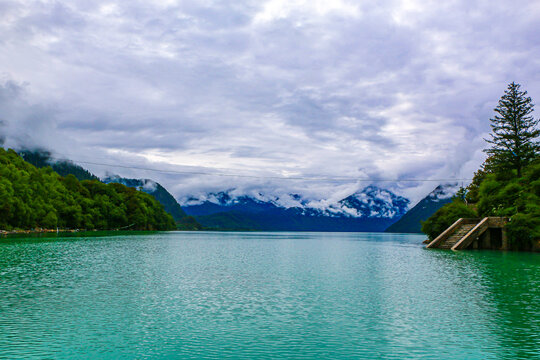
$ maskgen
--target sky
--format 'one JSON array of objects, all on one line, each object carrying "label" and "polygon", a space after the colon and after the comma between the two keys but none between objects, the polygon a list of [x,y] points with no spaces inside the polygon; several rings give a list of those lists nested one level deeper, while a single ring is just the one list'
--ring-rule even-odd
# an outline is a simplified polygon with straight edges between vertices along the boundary
[{"label": "sky", "polygon": [[[275,194],[298,193],[310,199],[338,199],[373,183],[417,201],[438,185],[438,180],[470,178],[484,159],[485,138],[489,136],[489,118],[509,82],[518,82],[536,102],[540,97],[540,1],[435,1],[423,0],[383,1],[298,1],[294,0],[244,1],[22,1],[0,0],[0,129],[7,147],[47,148],[57,156],[73,159],[100,176],[109,174],[157,180],[180,199],[205,192],[236,188],[238,192]],[[435,180],[430,182],[402,181],[412,179]],[[140,168],[166,170],[170,173],[150,171]]]}]

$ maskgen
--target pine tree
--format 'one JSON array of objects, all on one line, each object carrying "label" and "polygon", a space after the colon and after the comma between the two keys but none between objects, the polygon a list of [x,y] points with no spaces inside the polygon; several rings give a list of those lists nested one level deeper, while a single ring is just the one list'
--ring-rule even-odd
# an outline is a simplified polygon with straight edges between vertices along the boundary
[{"label": "pine tree", "polygon": [[520,90],[520,85],[512,82],[508,87],[504,94],[499,101],[497,107],[493,110],[497,113],[490,121],[492,130],[491,139],[484,139],[492,146],[483,151],[493,157],[494,164],[502,169],[512,169],[517,171],[517,176],[521,178],[523,166],[524,167],[537,157],[540,151],[540,146],[538,139],[540,132],[538,126],[540,119],[535,120],[531,114],[534,110],[534,105],[530,97],[527,97],[527,92]]}]

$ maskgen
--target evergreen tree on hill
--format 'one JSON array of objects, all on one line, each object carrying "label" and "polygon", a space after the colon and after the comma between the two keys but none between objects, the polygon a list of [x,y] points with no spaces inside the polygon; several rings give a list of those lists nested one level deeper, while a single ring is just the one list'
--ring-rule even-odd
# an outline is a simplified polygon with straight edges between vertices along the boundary
[{"label": "evergreen tree on hill", "polygon": [[539,119],[534,119],[532,115],[534,108],[531,98],[526,96],[528,92],[520,90],[520,85],[512,82],[508,87],[495,109],[496,115],[490,120],[492,129],[491,138],[485,140],[492,146],[484,150],[488,155],[492,156],[495,165],[502,170],[515,170],[518,178],[522,176],[522,169],[538,156],[540,149],[540,145],[537,138],[540,134],[540,129],[538,129]]}]

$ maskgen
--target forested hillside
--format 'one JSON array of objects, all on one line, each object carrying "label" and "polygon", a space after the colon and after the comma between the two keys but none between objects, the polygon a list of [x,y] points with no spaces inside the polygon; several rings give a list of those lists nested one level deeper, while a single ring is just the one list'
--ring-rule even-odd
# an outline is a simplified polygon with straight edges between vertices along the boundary
[{"label": "forested hillside", "polygon": [[132,188],[135,188],[151,195],[159,202],[163,205],[165,210],[170,214],[176,222],[179,222],[187,216],[184,211],[173,196],[162,186],[160,184],[149,179],[134,179],[124,178],[117,176],[114,176],[103,179],[103,183],[117,183],[125,185]]},{"label": "forested hillside", "polygon": [[0,229],[8,230],[13,228],[28,229],[39,227],[46,228],[89,229],[113,229],[124,228],[142,230],[171,230],[176,228],[174,220],[152,196],[120,184],[104,184],[96,180],[79,181],[74,175],[61,176],[49,167],[39,169],[25,161],[14,151],[0,149]]},{"label": "forested hillside", "polygon": [[203,229],[201,225],[197,223],[195,219],[187,216],[173,196],[164,188],[160,184],[148,179],[127,179],[116,176],[107,178],[102,180],[84,168],[67,159],[57,159],[53,157],[50,151],[43,149],[30,150],[28,149],[22,149],[17,152],[25,161],[39,168],[42,168],[50,166],[55,172],[64,177],[70,174],[75,176],[79,181],[88,180],[97,180],[105,183],[116,182],[144,192],[154,197],[158,202],[162,204],[166,212],[173,216],[179,230],[198,230]]},{"label": "forested hillside", "polygon": [[18,153],[25,161],[39,168],[50,166],[55,172],[64,177],[70,174],[74,175],[79,180],[99,180],[99,178],[80,166],[68,160],[57,160],[53,159],[51,153],[45,150],[20,150]]}]

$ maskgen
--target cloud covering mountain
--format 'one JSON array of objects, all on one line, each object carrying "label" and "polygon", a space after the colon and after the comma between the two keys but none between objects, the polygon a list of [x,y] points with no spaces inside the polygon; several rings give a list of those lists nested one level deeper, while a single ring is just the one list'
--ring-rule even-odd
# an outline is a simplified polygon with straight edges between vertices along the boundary
[{"label": "cloud covering mountain", "polygon": [[[519,81],[536,101],[540,100],[539,38],[540,4],[526,1],[517,6],[509,1],[474,2],[376,1],[194,1],[126,2],[112,1],[28,2],[7,0],[0,3],[0,131],[8,146],[29,145],[50,149],[65,157],[86,162],[85,166],[101,177],[107,170],[124,176],[153,178],[178,197],[235,187],[245,193],[262,192],[280,197],[296,193],[311,201],[349,194],[364,188],[370,182],[305,180],[315,177],[391,180],[469,178],[483,159],[482,150],[493,108],[509,81]],[[438,183],[375,183],[417,201]],[[166,174],[118,167],[118,164],[142,168],[154,168],[170,171]],[[217,173],[235,176],[204,176],[199,173]],[[286,176],[300,178],[293,181],[275,179]]]},{"label": "cloud covering mountain", "polygon": [[[409,200],[396,195],[389,191],[373,186],[369,186],[335,203],[327,200],[315,202],[307,201],[297,194],[289,195],[296,203],[283,202],[278,198],[261,194],[254,197],[246,195],[237,195],[234,189],[222,192],[206,194],[200,198],[188,197],[182,205],[187,214],[194,216],[202,224],[211,228],[227,229],[301,231],[383,231],[405,213],[409,204]],[[289,203],[290,206],[283,205]]]},{"label": "cloud covering mountain", "polygon": [[438,210],[446,204],[451,202],[454,195],[455,195],[459,188],[457,184],[453,183],[454,184],[442,184],[438,186],[424,198],[418,202],[415,206],[410,209],[396,222],[389,226],[386,230],[387,232],[406,233],[421,233],[422,222],[427,220],[430,217]]},{"label": "cloud covering mountain", "polygon": [[288,194],[283,197],[278,197],[259,193],[252,196],[243,194],[235,189],[214,193],[208,193],[198,197],[189,196],[180,204],[186,208],[188,213],[192,215],[206,215],[224,211],[265,211],[270,208],[294,209],[298,212],[310,216],[346,217],[357,218],[399,218],[404,214],[409,205],[409,200],[394,194],[390,191],[373,186],[369,186],[336,202],[326,199],[315,201],[309,201],[296,194]]}]

